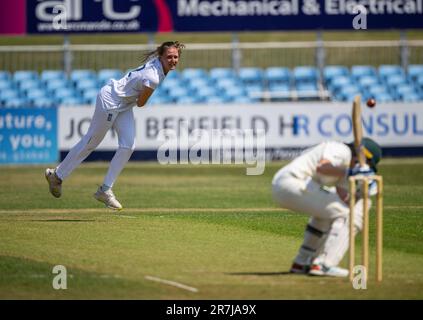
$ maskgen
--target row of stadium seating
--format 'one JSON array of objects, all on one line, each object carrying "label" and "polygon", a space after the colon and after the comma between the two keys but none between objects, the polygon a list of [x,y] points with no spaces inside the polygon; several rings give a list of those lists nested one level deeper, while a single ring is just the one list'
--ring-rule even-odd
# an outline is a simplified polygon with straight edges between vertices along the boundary
[{"label": "row of stadium seating", "polygon": [[106,69],[97,73],[91,70],[74,70],[68,78],[63,70],[45,70],[40,75],[34,71],[16,71],[13,75],[8,72],[0,71],[0,104],[6,107],[17,107],[27,105],[38,107],[49,107],[60,104],[69,105],[95,104],[95,100],[98,93],[99,88],[105,84],[110,78],[119,78],[124,74],[119,70]]},{"label": "row of stadium seating", "polygon": [[378,71],[374,68],[366,66],[356,66],[351,69],[351,73],[346,67],[328,67],[324,72],[324,79],[326,87],[329,89],[334,100],[348,101],[352,99],[356,94],[360,94],[366,98],[374,98],[380,102],[398,101],[409,102],[423,101],[423,66],[419,65],[410,66],[407,73],[400,66],[386,65],[379,67]]},{"label": "row of stadium seating", "polygon": [[[344,101],[350,101],[356,94],[360,94],[366,99],[372,97],[381,102],[397,101],[408,102],[423,101],[423,65],[411,65],[405,70],[397,65],[382,65],[377,68],[370,66],[354,66],[349,69],[344,66],[326,66],[322,74],[313,66],[301,66],[291,69],[283,67],[271,67],[266,69],[254,68],[241,68],[238,73],[229,68],[213,68],[209,70],[189,68],[179,71],[172,71],[150,100],[150,104],[174,103],[179,104],[202,103],[250,103],[266,101],[313,100],[321,99]],[[91,70],[73,70],[68,77],[62,70],[46,70],[39,74],[34,71],[17,71],[12,74],[6,71],[0,71],[0,107],[11,108],[26,106],[47,107],[58,105],[71,105],[94,104],[99,90],[110,78],[119,79],[125,74],[120,70],[112,69],[105,69],[98,72]]]}]

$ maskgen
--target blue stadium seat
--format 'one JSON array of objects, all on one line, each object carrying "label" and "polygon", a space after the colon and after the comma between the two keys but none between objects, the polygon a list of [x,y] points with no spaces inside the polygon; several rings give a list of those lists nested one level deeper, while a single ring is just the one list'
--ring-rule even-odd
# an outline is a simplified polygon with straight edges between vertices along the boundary
[{"label": "blue stadium seat", "polygon": [[73,96],[69,96],[71,97],[66,97],[62,99],[60,104],[64,106],[74,106],[83,105],[84,103],[83,99],[79,97]]},{"label": "blue stadium seat", "polygon": [[[263,83],[248,83],[244,85],[243,88],[248,91],[264,91],[264,87]],[[240,87],[242,87],[241,85]]]},{"label": "blue stadium seat", "polygon": [[264,88],[262,85],[258,84],[248,84],[250,85],[246,85],[245,88],[247,95],[250,99],[261,99],[263,95],[264,89]]},{"label": "blue stadium seat", "polygon": [[99,92],[97,89],[88,89],[84,91],[83,94],[84,101],[90,104],[95,104],[97,97],[97,96]]},{"label": "blue stadium seat", "polygon": [[221,78],[216,80],[216,88],[220,89],[224,89],[230,87],[243,87],[243,86],[242,82],[241,82],[235,78]]},{"label": "blue stadium seat", "polygon": [[229,68],[211,68],[209,72],[210,79],[211,79],[214,81],[218,81],[219,79],[223,79],[236,78],[236,75],[233,69]]},{"label": "blue stadium seat", "polygon": [[54,96],[57,100],[61,102],[66,98],[77,97],[78,95],[78,94],[74,89],[70,88],[59,88],[54,91]]},{"label": "blue stadium seat", "polygon": [[185,79],[189,80],[193,79],[198,78],[208,79],[208,75],[206,71],[204,69],[196,68],[187,68],[182,71],[182,78]]},{"label": "blue stadium seat", "polygon": [[218,95],[218,91],[213,87],[201,87],[203,88],[199,88],[196,93],[196,96],[204,100],[209,96],[211,96]]},{"label": "blue stadium seat", "polygon": [[226,96],[232,97],[233,98],[242,96],[246,96],[246,92],[245,92],[244,88],[243,88],[239,86],[234,86],[236,87],[229,87],[224,90]]},{"label": "blue stadium seat", "polygon": [[42,88],[42,82],[38,80],[27,80],[20,83],[20,91],[25,94],[26,94],[30,91],[35,89],[39,89]]},{"label": "blue stadium seat", "polygon": [[344,76],[348,77],[349,75],[349,71],[347,67],[346,66],[334,65],[329,65],[331,66],[326,66],[323,71],[323,75],[326,86],[327,84],[328,86],[335,77]]},{"label": "blue stadium seat", "polygon": [[171,70],[166,76],[167,81],[169,79],[180,79],[181,77],[180,72],[177,70]]},{"label": "blue stadium seat", "polygon": [[[377,97],[381,95],[388,95],[392,96],[391,93],[386,86],[382,85],[377,85],[370,87],[368,91],[368,96],[375,98],[378,102]],[[394,98],[393,96],[392,98]]]},{"label": "blue stadium seat", "polygon": [[37,99],[45,98],[48,97],[48,93],[45,90],[41,89],[32,89],[27,92],[27,96],[28,100],[32,105],[36,104]]},{"label": "blue stadium seat", "polygon": [[386,80],[386,84],[388,85],[390,89],[395,89],[397,86],[407,84],[407,78],[403,75],[391,75],[393,76],[388,76]]},{"label": "blue stadium seat", "polygon": [[169,95],[172,99],[176,101],[176,99],[184,96],[188,96],[190,95],[190,91],[189,93],[188,89],[181,87],[174,87],[176,88],[172,88],[169,92]]},{"label": "blue stadium seat", "polygon": [[355,65],[351,67],[351,74],[355,80],[357,80],[362,77],[365,76],[372,76],[376,77],[377,75],[376,69],[372,66],[364,65]]},{"label": "blue stadium seat", "polygon": [[79,81],[77,81],[75,85],[77,89],[84,93],[85,90],[92,89],[99,89],[98,82],[94,79],[82,79]]},{"label": "blue stadium seat", "polygon": [[159,87],[154,90],[154,92],[153,96],[160,95],[164,96],[163,95],[167,96],[170,90],[171,89],[165,88],[161,85]]},{"label": "blue stadium seat", "polygon": [[265,70],[265,78],[270,86],[272,84],[290,84],[291,74],[290,70],[288,68],[284,67],[270,67]]},{"label": "blue stadium seat", "polygon": [[335,96],[337,100],[345,101],[349,101],[348,102],[352,101],[357,94],[362,94],[360,88],[354,85],[345,85],[347,86],[343,86]]},{"label": "blue stadium seat", "polygon": [[148,101],[147,104],[150,105],[171,104],[175,102],[174,101],[170,96],[159,96],[154,94]]},{"label": "blue stadium seat", "polygon": [[395,99],[392,95],[387,92],[381,92],[376,94],[375,94],[372,96],[378,103],[391,102],[395,101]]},{"label": "blue stadium seat", "polygon": [[230,102],[232,103],[247,104],[256,102],[256,100],[253,100],[251,99],[247,96],[237,96],[232,98],[234,99]]},{"label": "blue stadium seat", "polygon": [[378,69],[379,77],[380,75],[381,79],[386,80],[389,76],[396,75],[404,75],[404,72],[401,66],[397,65],[380,65]]},{"label": "blue stadium seat", "polygon": [[423,75],[420,75],[420,77],[419,75],[417,79],[416,77],[415,84],[419,89],[423,91]]},{"label": "blue stadium seat", "polygon": [[85,69],[75,69],[77,70],[73,70],[70,75],[70,79],[76,84],[76,82],[83,80],[90,79],[97,79],[97,75],[96,74],[93,70]]},{"label": "blue stadium seat", "polygon": [[276,83],[274,84],[270,84],[268,89],[270,94],[270,97],[271,101],[287,101],[291,99],[291,93],[290,85],[281,83],[281,84]]},{"label": "blue stadium seat", "polygon": [[413,64],[408,66],[408,74],[411,78],[413,80],[417,79],[419,76],[423,75],[423,64]]},{"label": "blue stadium seat", "polygon": [[334,94],[336,94],[340,91],[342,87],[347,86],[351,86],[355,85],[353,81],[350,77],[344,76],[335,76],[329,86],[329,90]]},{"label": "blue stadium seat", "polygon": [[5,79],[0,79],[0,91],[3,90],[7,89],[11,89],[14,88],[14,85],[12,81]]},{"label": "blue stadium seat", "polygon": [[4,70],[0,71],[0,80],[12,80],[12,77],[10,72],[8,71],[2,71]]},{"label": "blue stadium seat", "polygon": [[3,89],[5,90],[0,90],[0,103],[4,103],[6,100],[15,99],[13,98],[18,98],[20,95],[18,90],[12,89]]},{"label": "blue stadium seat", "polygon": [[257,101],[261,101],[264,96],[264,92],[257,87],[255,90],[254,87],[250,87],[249,90],[245,91],[247,92],[247,96],[250,100]]},{"label": "blue stadium seat", "polygon": [[262,69],[258,68],[247,67],[245,68],[240,68],[239,73],[238,75],[240,80],[245,84],[263,85],[263,73]]},{"label": "blue stadium seat", "polygon": [[46,84],[46,88],[50,93],[54,93],[57,89],[64,88],[69,88],[72,86],[70,82],[68,80],[64,79],[57,79],[53,81],[48,81]]},{"label": "blue stadium seat", "polygon": [[383,85],[375,85],[369,88],[369,92],[373,93],[380,92],[387,92],[389,91],[387,87]]},{"label": "blue stadium seat", "polygon": [[299,82],[301,83],[297,83],[295,87],[297,91],[314,91],[318,90],[317,85],[316,83],[303,83]]},{"label": "blue stadium seat", "polygon": [[230,97],[220,96],[209,96],[205,99],[205,103],[208,104],[224,104],[232,101]]},{"label": "blue stadium seat", "polygon": [[65,72],[61,70],[45,70],[41,72],[41,77],[40,75],[41,80],[45,83],[53,81],[67,78]]},{"label": "blue stadium seat", "polygon": [[32,101],[32,105],[36,108],[50,108],[56,106],[56,101],[50,98],[40,98],[33,102]]},{"label": "blue stadium seat", "polygon": [[11,98],[4,101],[3,105],[6,108],[19,108],[28,107],[28,104],[26,100],[25,99],[16,97],[17,98]]},{"label": "blue stadium seat", "polygon": [[84,104],[94,106],[96,105],[97,97],[92,97],[88,98],[85,99],[84,97]]},{"label": "blue stadium seat", "polygon": [[414,86],[407,84],[402,84],[397,86],[395,91],[400,100],[404,101],[406,100],[408,96],[419,96],[418,93],[414,87]]},{"label": "blue stadium seat", "polygon": [[181,83],[181,81],[175,78],[173,79],[165,79],[162,83],[159,88],[161,88],[165,90],[172,90],[174,88],[178,88]]},{"label": "blue stadium seat", "polygon": [[17,83],[28,80],[34,80],[38,79],[38,73],[35,71],[23,70],[19,70],[21,71],[16,71],[13,76],[13,80]]},{"label": "blue stadium seat", "polygon": [[283,84],[274,83],[269,85],[269,91],[274,92],[289,92],[290,90],[290,85],[281,83]]},{"label": "blue stadium seat", "polygon": [[412,103],[415,102],[420,102],[422,100],[420,96],[416,93],[411,93],[404,96],[403,96],[401,100],[404,102]]},{"label": "blue stadium seat", "polygon": [[319,91],[316,83],[303,83],[301,82],[296,84],[296,94],[298,99],[302,101],[310,100],[314,100],[319,98]]},{"label": "blue stadium seat", "polygon": [[371,76],[362,76],[358,81],[359,84],[361,88],[368,90],[371,87],[375,85],[380,85],[379,79],[377,77]]},{"label": "blue stadium seat", "polygon": [[201,98],[197,96],[184,96],[176,99],[176,104],[181,105],[185,105],[202,103],[204,100]]},{"label": "blue stadium seat", "polygon": [[201,88],[210,87],[212,86],[209,80],[208,79],[200,78],[196,78],[189,81],[189,87],[195,91],[196,91]]},{"label": "blue stadium seat", "polygon": [[103,69],[98,72],[98,81],[102,87],[104,85],[111,79],[119,80],[120,79],[123,77],[123,73],[121,70],[117,69]]},{"label": "blue stadium seat", "polygon": [[304,83],[308,83],[317,82],[318,78],[318,73],[317,68],[316,68],[312,66],[297,66],[299,67],[295,67],[293,71],[293,76],[296,84],[300,82]]}]

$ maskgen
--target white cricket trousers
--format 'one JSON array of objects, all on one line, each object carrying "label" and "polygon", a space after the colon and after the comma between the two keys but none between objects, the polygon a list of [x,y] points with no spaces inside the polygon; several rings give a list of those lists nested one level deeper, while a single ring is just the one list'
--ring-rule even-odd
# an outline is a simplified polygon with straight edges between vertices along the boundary
[{"label": "white cricket trousers", "polygon": [[105,102],[102,98],[101,93],[97,97],[95,111],[93,116],[87,133],[69,152],[63,161],[57,166],[56,171],[57,176],[63,180],[67,178],[77,166],[79,166],[83,160],[87,158],[92,151],[99,145],[108,131],[112,128],[116,131],[118,138],[118,148],[111,162],[103,183],[111,188],[115,181],[132,154],[135,146],[135,122],[132,108],[122,112],[112,111],[105,110],[104,106]]},{"label": "white cricket trousers", "polygon": [[[304,237],[304,241],[299,254],[296,259],[296,262],[302,264],[310,263],[307,259],[315,259],[329,266],[335,266],[339,264],[348,248],[349,242],[349,206],[343,202],[336,192],[330,191],[323,189],[321,185],[312,180],[305,181],[297,178],[282,169],[275,176],[272,183],[273,199],[282,207],[300,213],[304,213],[310,216]],[[362,226],[363,212],[363,201],[358,200],[354,209],[355,211],[355,233],[361,230]]]}]

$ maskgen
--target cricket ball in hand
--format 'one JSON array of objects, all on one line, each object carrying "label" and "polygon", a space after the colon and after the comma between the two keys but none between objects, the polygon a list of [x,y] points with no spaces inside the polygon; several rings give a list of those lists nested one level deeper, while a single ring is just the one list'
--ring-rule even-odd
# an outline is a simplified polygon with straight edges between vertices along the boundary
[{"label": "cricket ball in hand", "polygon": [[373,108],[376,104],[376,100],[372,98],[371,98],[367,100],[367,106],[371,108]]}]

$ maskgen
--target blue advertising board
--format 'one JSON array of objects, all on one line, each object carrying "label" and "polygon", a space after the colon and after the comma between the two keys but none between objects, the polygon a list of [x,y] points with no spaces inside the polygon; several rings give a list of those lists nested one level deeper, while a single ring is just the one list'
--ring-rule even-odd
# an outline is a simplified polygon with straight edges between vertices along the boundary
[{"label": "blue advertising board", "polygon": [[141,16],[141,11],[146,11],[143,7],[145,2],[150,2],[152,1],[130,0],[58,0],[27,0],[27,33],[84,33],[107,32],[139,32],[142,30],[150,31],[151,26],[144,26],[142,22],[142,16],[149,15],[153,12],[144,12]]},{"label": "blue advertising board", "polygon": [[251,1],[223,0],[179,0],[175,1],[167,1],[174,18],[174,29],[178,31],[227,31],[232,30],[236,31],[249,30],[291,30],[342,29],[346,30],[363,29],[384,29],[395,28],[402,29],[423,27],[423,0],[291,0],[273,0]]},{"label": "blue advertising board", "polygon": [[241,31],[288,30],[332,30],[377,29],[410,29],[423,28],[423,0],[118,0],[27,0],[27,33],[82,33],[105,32],[174,32]]},{"label": "blue advertising board", "polygon": [[42,109],[23,109],[0,109],[0,164],[36,164],[57,162],[58,158],[57,127],[57,112],[56,108]]}]

